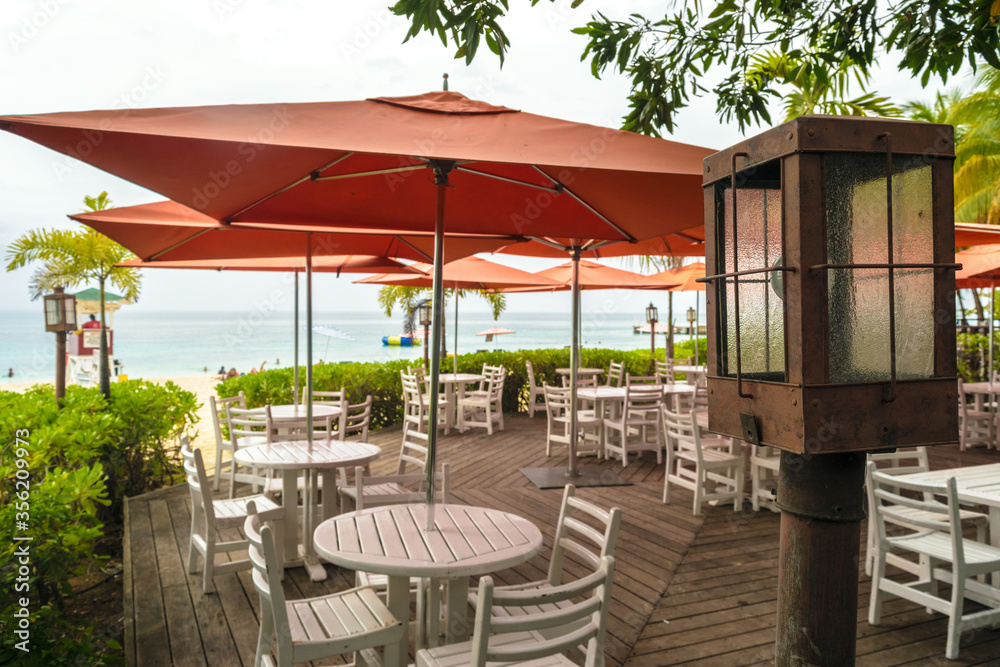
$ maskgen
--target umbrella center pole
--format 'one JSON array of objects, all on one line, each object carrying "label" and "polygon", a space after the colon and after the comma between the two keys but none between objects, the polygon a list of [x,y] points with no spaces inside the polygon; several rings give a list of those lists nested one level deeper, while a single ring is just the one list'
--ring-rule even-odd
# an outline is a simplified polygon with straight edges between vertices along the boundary
[{"label": "umbrella center pole", "polygon": [[579,476],[577,456],[578,420],[577,402],[578,398],[578,368],[580,361],[579,330],[580,307],[579,264],[581,251],[580,247],[573,247],[571,251],[572,267],[572,341],[570,353],[570,387],[571,385],[569,456],[567,474],[570,478]]},{"label": "umbrella center pole", "polygon": [[443,266],[444,220],[446,193],[449,181],[448,176],[455,163],[448,161],[431,160],[428,165],[433,169],[435,186],[437,190],[434,253],[434,269],[432,287],[432,327],[433,343],[430,348],[429,389],[428,432],[428,444],[426,468],[426,515],[425,530],[430,531],[434,526],[436,453],[439,407],[442,324],[443,320]]}]

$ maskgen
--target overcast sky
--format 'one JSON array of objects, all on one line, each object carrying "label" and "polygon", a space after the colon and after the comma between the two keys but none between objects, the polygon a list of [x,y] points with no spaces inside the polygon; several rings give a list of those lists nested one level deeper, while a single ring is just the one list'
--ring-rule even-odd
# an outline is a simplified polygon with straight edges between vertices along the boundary
[{"label": "overcast sky", "polygon": [[[569,32],[597,11],[623,18],[620,1],[588,0],[574,11],[567,0],[530,7],[527,0],[515,0],[505,25],[513,46],[503,69],[485,47],[471,68],[452,58],[454,50],[425,35],[402,45],[408,22],[391,16],[384,0],[90,0],[5,0],[0,24],[0,115],[77,110],[271,102],[304,102],[418,94],[441,88],[441,73],[449,72],[451,89],[471,97],[535,113],[618,128],[626,110],[627,80],[612,74],[596,80],[580,57],[586,39]],[[158,201],[162,197],[11,134],[0,131],[0,245],[4,248],[30,228],[74,228],[65,215],[82,210],[83,197],[107,190],[116,206]],[[280,278],[265,274],[146,270],[139,307],[144,310],[224,309],[241,310],[274,287]],[[742,138],[738,131],[717,121],[714,99],[702,99],[680,114],[675,140],[720,149]],[[376,310],[374,286],[351,285],[348,278],[317,277],[320,309]],[[28,300],[29,268],[1,275],[0,311],[41,308]],[[898,102],[933,96],[892,66],[877,75],[873,86]],[[568,299],[551,295],[511,295],[510,306],[519,310],[569,310]],[[627,10],[655,16],[668,3],[630,0]],[[499,261],[530,270],[543,269],[558,262],[501,257]],[[485,309],[473,299],[469,299],[469,309]]]}]

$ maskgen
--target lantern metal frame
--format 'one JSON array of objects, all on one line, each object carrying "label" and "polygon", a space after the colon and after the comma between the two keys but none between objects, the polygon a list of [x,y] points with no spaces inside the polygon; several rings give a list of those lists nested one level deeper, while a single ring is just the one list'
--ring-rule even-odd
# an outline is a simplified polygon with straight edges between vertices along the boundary
[{"label": "lantern metal frame", "polygon": [[427,327],[431,324],[432,316],[432,309],[430,303],[424,303],[417,307],[419,324],[422,326]]},{"label": "lantern metal frame", "polygon": [[648,324],[652,325],[659,321],[658,318],[658,310],[651,301],[649,305],[645,310],[646,320]]},{"label": "lantern metal frame", "polygon": [[[65,293],[63,286],[56,286],[51,293],[43,296],[44,306],[45,326],[46,332],[64,333],[77,330],[76,311],[76,300],[74,295]],[[53,322],[50,316],[54,313],[59,316],[58,320]],[[67,315],[72,315],[72,321],[68,319]]]},{"label": "lantern metal frame", "polygon": [[[952,178],[953,130],[951,126],[897,120],[805,115],[704,159],[704,181],[706,220],[706,277],[698,281],[707,283],[709,428],[715,432],[799,454],[874,450],[906,446],[956,443],[958,429],[954,313],[954,258]],[[887,271],[889,289],[889,381],[830,382],[830,301],[828,274],[830,269],[874,269]],[[827,258],[826,155],[834,153],[881,154],[886,156],[887,263],[831,263]],[[920,156],[931,165],[933,261],[922,263],[896,263],[893,247],[893,155]],[[783,380],[747,376],[743,368],[740,316],[740,284],[755,281],[776,280],[780,277],[783,293],[782,320],[785,343]],[[933,357],[931,378],[898,379],[896,364],[896,270],[929,269],[933,276]],[[739,246],[738,200],[740,189],[754,185],[755,179],[781,191],[781,257],[773,266],[739,267],[739,252],[733,252],[732,271],[726,271],[725,241],[730,221],[734,248]],[[729,315],[734,323],[735,373],[723,347]],[[734,295],[731,314],[723,315],[728,278]],[[727,187],[731,190],[731,219],[727,221],[725,196]]]}]

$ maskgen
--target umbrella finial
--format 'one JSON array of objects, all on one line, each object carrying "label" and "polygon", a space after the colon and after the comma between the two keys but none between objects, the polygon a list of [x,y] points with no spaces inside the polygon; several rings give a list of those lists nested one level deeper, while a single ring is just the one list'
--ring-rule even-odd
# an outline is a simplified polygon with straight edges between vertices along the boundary
[{"label": "umbrella finial", "polygon": [[448,73],[444,73],[443,76],[443,88],[444,92],[449,90],[448,84],[448,80],[449,76]]}]

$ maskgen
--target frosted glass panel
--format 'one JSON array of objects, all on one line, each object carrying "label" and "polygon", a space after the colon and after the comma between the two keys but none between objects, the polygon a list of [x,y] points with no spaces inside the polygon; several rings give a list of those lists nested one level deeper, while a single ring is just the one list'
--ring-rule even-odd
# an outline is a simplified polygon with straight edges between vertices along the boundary
[{"label": "frosted glass panel", "polygon": [[[889,282],[887,269],[829,269],[828,274],[829,286],[830,358],[830,382],[874,382],[890,380],[889,313]],[[840,153],[825,155],[827,206],[827,238],[828,262],[836,264],[886,263],[888,259],[885,155]],[[929,263],[933,261],[932,184],[931,166],[919,157],[893,156],[894,262]],[[933,271],[895,270],[895,306],[897,379],[909,379],[933,376]]]},{"label": "frosted glass panel", "polygon": [[[725,273],[734,271],[737,258],[739,271],[773,266],[781,261],[782,251],[781,201],[779,188],[747,186],[738,189],[738,243],[733,243],[732,214],[732,192],[730,188],[723,188],[722,204],[724,209],[722,266]],[[742,374],[749,379],[783,381],[785,377],[785,334],[783,304],[783,294],[777,294],[772,286],[770,272],[740,277],[741,354]],[[735,282],[732,278],[725,280],[723,296],[719,301],[723,335],[720,373],[724,375],[736,376]]]}]

